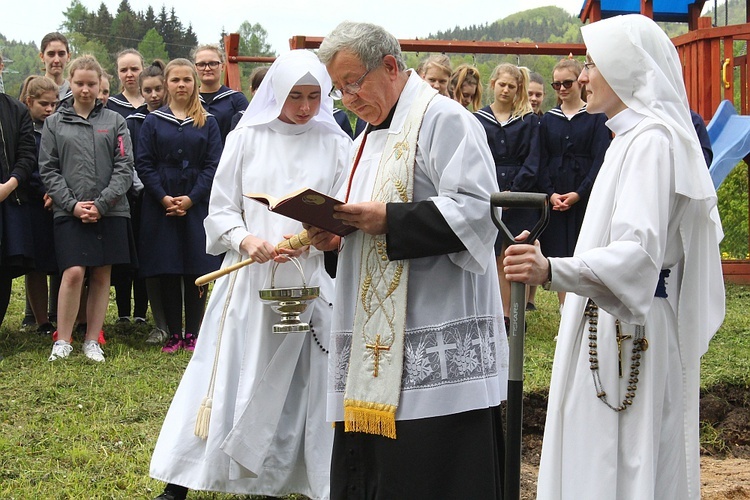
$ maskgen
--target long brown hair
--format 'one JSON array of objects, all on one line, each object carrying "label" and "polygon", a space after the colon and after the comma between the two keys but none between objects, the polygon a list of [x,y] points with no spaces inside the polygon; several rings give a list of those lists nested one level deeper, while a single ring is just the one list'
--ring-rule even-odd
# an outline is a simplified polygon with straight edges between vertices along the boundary
[{"label": "long brown hair", "polygon": [[452,98],[460,102],[461,98],[461,88],[464,83],[476,85],[476,91],[472,100],[471,105],[475,111],[481,109],[482,97],[482,88],[480,78],[480,74],[477,68],[468,64],[461,64],[456,68],[451,76],[449,87],[452,91]]},{"label": "long brown hair", "polygon": [[[170,61],[166,66],[164,73],[164,81],[168,82],[170,72],[177,67],[186,67],[190,68],[194,81],[193,93],[189,96],[188,103],[185,110],[187,116],[194,120],[193,124],[195,128],[200,128],[206,124],[206,113],[199,99],[198,75],[194,65],[191,61],[183,58],[178,58]],[[171,101],[171,97],[168,91],[165,100],[165,104],[169,106]]]}]

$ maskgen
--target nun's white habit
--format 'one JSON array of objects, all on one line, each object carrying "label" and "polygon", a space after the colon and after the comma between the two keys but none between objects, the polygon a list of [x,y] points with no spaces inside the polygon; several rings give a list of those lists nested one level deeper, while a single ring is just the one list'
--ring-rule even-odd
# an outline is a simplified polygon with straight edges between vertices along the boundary
[{"label": "nun's white habit", "polygon": [[[653,21],[638,14],[607,19],[582,28],[582,34],[595,68],[628,108],[610,117],[607,125],[615,135],[594,185],[574,256],[566,259],[551,259],[552,289],[568,291],[556,348],[538,484],[538,499],[560,499],[700,499],[698,406],[700,357],[724,318],[724,293],[718,243],[723,237],[716,207],[716,196],[691,122],[679,58],[671,41]],[[634,371],[631,366],[633,339],[622,341],[622,375],[620,379],[615,320],[620,319],[623,335],[634,335],[636,325],[644,325],[648,346]],[[583,313],[589,297],[599,306],[596,337],[592,343],[589,319]],[[654,296],[662,269],[673,270],[667,281],[669,298]],[[601,390],[614,408],[627,398],[633,401],[624,411],[615,412],[596,396]],[[595,387],[594,376],[597,372],[602,384]]]},{"label": "nun's white habit", "polygon": [[[193,489],[280,496],[298,492],[314,499],[329,498],[329,472],[333,430],[325,418],[327,350],[334,283],[324,269],[323,254],[312,248],[300,258],[308,284],[320,286],[321,296],[310,304],[301,318],[312,323],[314,334],[272,334],[272,326],[280,317],[259,299],[258,289],[269,288],[273,262],[250,265],[218,280],[214,285],[195,351],[169,409],[152,458],[150,473],[154,478]],[[260,192],[281,196],[305,186],[334,195],[345,179],[351,141],[332,118],[333,103],[326,93],[333,85],[324,67],[310,51],[292,51],[276,59],[235,131],[229,134],[213,185],[208,216],[205,222],[208,253],[225,255],[223,268],[246,258],[239,250],[241,242],[249,233],[274,244],[303,229],[300,223],[268,211],[265,206],[242,197],[243,192]],[[278,119],[283,104],[294,85],[319,85],[322,91],[319,113],[304,125],[287,124]],[[215,374],[209,432],[205,441],[194,434],[196,416]],[[275,287],[300,285],[302,277],[292,264],[280,264],[276,272]]]}]

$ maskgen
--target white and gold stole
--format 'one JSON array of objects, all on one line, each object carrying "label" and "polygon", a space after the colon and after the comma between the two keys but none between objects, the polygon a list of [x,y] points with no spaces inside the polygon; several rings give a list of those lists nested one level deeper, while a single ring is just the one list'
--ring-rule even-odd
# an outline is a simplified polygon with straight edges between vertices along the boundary
[{"label": "white and gold stole", "polygon": [[[344,398],[344,414],[345,430],[376,434],[396,439],[395,417],[400,398],[404,347],[409,269],[409,260],[389,261],[386,252],[386,234],[380,235],[364,235],[359,278],[359,293],[356,301],[350,360]],[[412,201],[417,142],[424,115],[428,105],[437,92],[429,86],[424,86],[412,104],[401,132],[388,135],[377,173],[371,200],[385,203],[396,202],[404,203]]]}]

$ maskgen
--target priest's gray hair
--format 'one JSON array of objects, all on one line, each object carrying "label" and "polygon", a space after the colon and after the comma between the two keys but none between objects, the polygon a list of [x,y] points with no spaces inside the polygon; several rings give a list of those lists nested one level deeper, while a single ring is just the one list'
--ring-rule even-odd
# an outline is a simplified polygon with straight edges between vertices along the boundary
[{"label": "priest's gray hair", "polygon": [[405,71],[406,67],[398,40],[383,28],[375,24],[344,21],[337,26],[330,34],[325,37],[318,51],[318,56],[322,63],[327,65],[331,62],[338,52],[343,50],[351,52],[359,58],[367,70],[373,70],[381,65],[384,56],[391,55],[396,59],[399,71]]}]

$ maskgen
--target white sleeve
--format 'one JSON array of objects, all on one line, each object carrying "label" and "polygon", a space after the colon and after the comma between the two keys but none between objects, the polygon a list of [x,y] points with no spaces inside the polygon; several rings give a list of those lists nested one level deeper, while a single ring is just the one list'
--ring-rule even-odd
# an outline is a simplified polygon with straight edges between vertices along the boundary
[{"label": "white sleeve", "polygon": [[462,241],[467,250],[449,255],[454,264],[477,274],[484,274],[494,258],[494,243],[498,232],[490,217],[490,197],[498,188],[494,164],[484,131],[478,120],[463,108],[455,110],[454,103],[441,101],[429,107],[422,125],[418,145],[417,165],[430,179],[438,195],[429,197],[434,203],[458,238]]},{"label": "white sleeve", "polygon": [[208,254],[219,255],[231,249],[240,254],[240,243],[249,233],[246,228],[243,211],[242,182],[242,172],[244,156],[243,138],[247,129],[239,129],[229,134],[213,181],[210,197],[208,215],[204,221],[204,226],[206,234],[206,250]]},{"label": "white sleeve", "polygon": [[[670,140],[665,132],[659,129],[650,129],[634,140],[626,152],[616,191],[611,223],[604,245],[581,252],[570,258],[550,259],[552,266],[552,290],[571,292],[594,300],[604,310],[630,323],[643,324],[651,306],[664,260],[671,217],[676,213]],[[597,206],[589,203],[587,210],[598,210]]]}]

